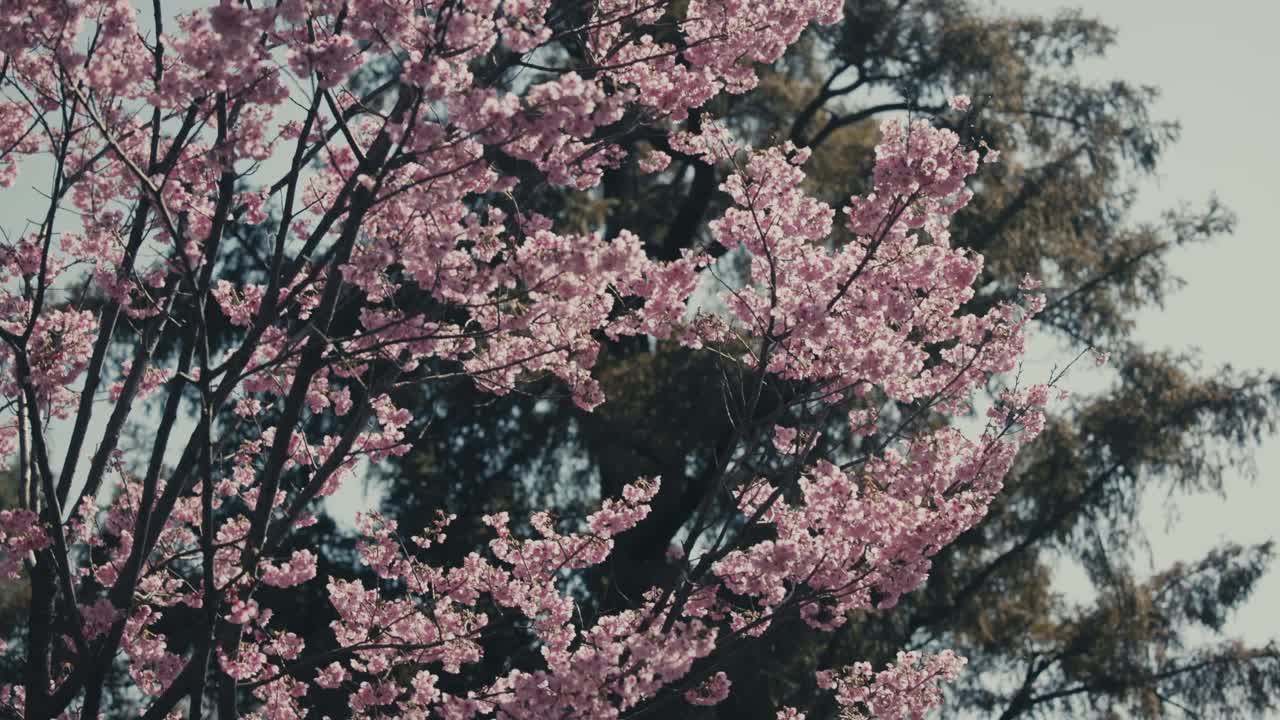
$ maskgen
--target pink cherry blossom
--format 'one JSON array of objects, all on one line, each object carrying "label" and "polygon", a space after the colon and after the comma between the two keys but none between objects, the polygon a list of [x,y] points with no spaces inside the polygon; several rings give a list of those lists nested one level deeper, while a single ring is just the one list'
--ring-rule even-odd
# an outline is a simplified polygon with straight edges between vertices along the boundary
[{"label": "pink cherry blossom", "polygon": [[[226,691],[247,718],[304,719],[319,689],[344,696],[354,717],[617,718],[674,703],[717,705],[735,692],[722,668],[737,640],[768,635],[785,616],[831,631],[854,612],[889,606],[924,583],[933,555],[983,518],[1020,446],[1042,429],[1049,385],[1009,390],[972,435],[946,425],[888,427],[870,397],[911,404],[945,416],[966,411],[993,376],[1016,368],[1030,318],[1045,306],[1033,283],[979,315],[966,311],[984,260],[949,244],[950,218],[970,201],[969,178],[998,154],[920,119],[884,123],[869,191],[832,206],[804,192],[807,147],[751,147],[700,108],[719,93],[745,93],[809,26],[839,20],[840,0],[599,0],[578,16],[550,18],[550,0],[292,0],[256,5],[219,1],[172,18],[145,18],[124,0],[30,0],[0,9],[0,49],[6,92],[0,99],[0,189],[14,186],[18,170],[55,168],[44,223],[5,235],[0,254],[0,453],[30,485],[17,508],[0,511],[0,577],[39,585],[54,612],[26,655],[0,641],[7,660],[29,664],[23,685],[0,685],[0,702],[31,717],[99,717],[109,669],[127,670],[126,696],[149,717],[200,716],[206,695]],[[628,337],[670,341],[736,363],[744,380],[805,388],[803,418],[743,419],[716,482],[718,503],[668,545],[666,577],[614,612],[582,613],[573,583],[617,558],[617,542],[662,506],[660,477],[639,477],[577,515],[486,516],[484,538],[453,564],[438,561],[455,517],[443,512],[427,529],[407,533],[377,511],[359,516],[354,556],[367,573],[321,572],[320,551],[299,546],[299,530],[317,523],[318,502],[412,446],[415,432],[450,432],[447,418],[422,430],[398,390],[463,382],[482,395],[517,393],[544,379],[588,413],[607,401],[597,368],[606,342]],[[714,246],[655,261],[634,231],[569,230],[515,202],[524,181],[591,192],[614,167],[661,174],[674,157],[722,166],[728,205],[708,226]],[[920,716],[964,663],[947,651],[930,658],[907,652],[879,673],[862,663],[818,675],[849,717]],[[477,680],[489,637],[512,623],[528,629],[538,656]],[[334,616],[321,638],[288,631],[288,592],[322,588]],[[839,411],[871,450],[850,463],[826,456],[817,416]],[[748,271],[742,284],[723,281],[712,262],[721,252],[738,253]],[[625,125],[652,147],[633,159],[616,135]],[[195,618],[191,643],[168,635],[176,617]],[[70,428],[65,448],[44,442],[55,420]],[[693,297],[710,285],[720,303],[702,307]],[[131,423],[147,423],[136,443],[121,441]],[[831,242],[838,219],[853,241]]]}]

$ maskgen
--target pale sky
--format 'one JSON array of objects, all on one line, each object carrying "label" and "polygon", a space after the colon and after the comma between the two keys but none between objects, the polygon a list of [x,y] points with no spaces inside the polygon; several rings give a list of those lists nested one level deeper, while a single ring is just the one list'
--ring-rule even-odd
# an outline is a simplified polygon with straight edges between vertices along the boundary
[{"label": "pale sky", "polygon": [[[1117,42],[1105,60],[1088,66],[1089,77],[1155,85],[1163,91],[1154,116],[1182,122],[1182,140],[1166,154],[1158,179],[1143,185],[1135,219],[1154,221],[1162,210],[1182,202],[1203,203],[1214,191],[1238,216],[1236,235],[1211,244],[1176,250],[1171,258],[1172,269],[1189,283],[1161,309],[1144,312],[1138,319],[1139,337],[1152,345],[1175,349],[1200,348],[1207,373],[1225,364],[1280,373],[1280,301],[1277,296],[1280,250],[1272,220],[1276,212],[1280,145],[1271,137],[1280,119],[1276,74],[1280,69],[1280,3],[1273,0],[1220,0],[1213,2],[1142,0],[1000,0],[998,6],[1017,12],[1047,13],[1062,7],[1077,7],[1119,29]],[[1210,495],[1182,500],[1174,526],[1166,532],[1161,495],[1148,497],[1142,518],[1152,530],[1156,567],[1198,557],[1221,540],[1252,543],[1280,537],[1280,439],[1272,438],[1257,452],[1257,479],[1234,478],[1227,486],[1227,500]],[[1257,643],[1280,637],[1280,567],[1274,567],[1250,604],[1233,619],[1228,631]]]}]

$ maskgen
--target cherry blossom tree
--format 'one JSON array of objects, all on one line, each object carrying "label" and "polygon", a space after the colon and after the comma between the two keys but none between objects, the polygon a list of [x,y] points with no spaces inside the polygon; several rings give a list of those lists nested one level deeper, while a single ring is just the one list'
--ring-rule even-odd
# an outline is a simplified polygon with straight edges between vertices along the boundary
[{"label": "cherry blossom tree", "polygon": [[[841,211],[853,243],[832,241],[837,210],[803,192],[805,150],[791,145],[751,148],[699,109],[716,95],[744,93],[807,25],[838,20],[838,0],[594,0],[285,0],[264,6],[229,1],[170,19],[157,0],[148,17],[125,0],[32,0],[0,5],[0,187],[38,186],[47,205],[0,244],[0,450],[20,479],[20,507],[0,512],[0,573],[30,586],[28,627],[2,647],[24,671],[0,688],[0,707],[13,718],[98,717],[112,713],[107,686],[119,674],[141,718],[305,718],[311,691],[344,692],[354,717],[636,718],[718,703],[734,691],[719,663],[782,616],[833,630],[852,612],[886,607],[924,582],[932,555],[981,518],[1020,445],[1039,431],[1050,385],[1008,390],[976,432],[915,423],[923,413],[968,413],[974,392],[1018,364],[1026,323],[1044,304],[1028,282],[1019,301],[964,315],[982,259],[948,246],[948,218],[971,198],[964,181],[997,155],[923,121],[886,121],[869,194],[850,198]],[[639,477],[584,518],[537,513],[527,527],[502,514],[484,518],[492,537],[457,565],[431,561],[453,518],[444,513],[429,533],[407,536],[376,512],[359,517],[358,559],[378,581],[318,574],[315,553],[290,542],[327,497],[371,466],[406,451],[409,414],[390,399],[405,384],[468,383],[479,393],[502,396],[549,377],[587,411],[606,401],[592,370],[602,344],[628,337],[665,339],[716,356],[734,372],[722,391],[738,422],[703,503],[668,554],[672,571],[625,609],[585,618],[573,598],[574,577],[610,558],[615,538],[646,518],[662,478]],[[611,138],[642,126],[664,143],[638,161],[646,173],[664,173],[673,154],[726,168],[730,208],[711,224],[714,247],[653,261],[636,235],[571,234],[515,201],[512,186],[529,178],[590,193],[626,154]],[[962,670],[962,657],[904,652],[893,665],[825,668],[817,678],[850,717],[918,717],[941,700],[939,683]],[[282,630],[265,590],[321,584],[337,616],[325,643]],[[531,635],[539,656],[474,684],[461,671],[484,657],[488,635],[514,626]],[[821,457],[815,429],[852,402],[850,432],[887,438],[854,460]],[[195,617],[194,642],[169,642],[165,617]],[[726,277],[714,259],[727,253],[748,263],[743,278]],[[881,418],[878,397],[917,409]],[[141,443],[125,443],[128,422],[147,426]]]}]

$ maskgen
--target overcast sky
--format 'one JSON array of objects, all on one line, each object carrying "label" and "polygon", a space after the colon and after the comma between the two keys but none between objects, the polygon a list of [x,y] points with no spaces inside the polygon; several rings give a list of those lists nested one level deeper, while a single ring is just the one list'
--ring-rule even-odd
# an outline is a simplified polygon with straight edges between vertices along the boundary
[{"label": "overcast sky", "polygon": [[[1182,122],[1182,140],[1168,152],[1157,180],[1144,184],[1135,219],[1155,220],[1161,211],[1182,202],[1203,203],[1214,191],[1238,216],[1236,235],[1211,244],[1173,251],[1171,266],[1188,284],[1161,309],[1145,313],[1138,319],[1139,337],[1153,345],[1179,349],[1199,347],[1207,371],[1226,365],[1280,372],[1280,304],[1278,297],[1280,255],[1274,221],[1279,205],[1280,144],[1275,138],[1280,111],[1276,72],[1280,71],[1280,3],[1273,0],[1220,0],[1210,3],[1185,0],[1082,0],[1070,3],[1041,0],[1000,0],[999,6],[1017,12],[1043,13],[1075,6],[1119,29],[1116,44],[1105,60],[1088,66],[1088,74],[1098,79],[1116,78],[1159,87],[1163,93],[1154,115]],[[1195,558],[1223,539],[1249,544],[1280,536],[1280,439],[1272,439],[1257,454],[1257,480],[1236,478],[1228,484],[1226,501],[1212,495],[1182,501],[1176,523],[1166,532],[1161,496],[1149,497],[1143,516],[1152,528],[1156,566]],[[1280,636],[1280,568],[1274,568],[1253,600],[1232,622],[1229,630],[1256,642]]]}]

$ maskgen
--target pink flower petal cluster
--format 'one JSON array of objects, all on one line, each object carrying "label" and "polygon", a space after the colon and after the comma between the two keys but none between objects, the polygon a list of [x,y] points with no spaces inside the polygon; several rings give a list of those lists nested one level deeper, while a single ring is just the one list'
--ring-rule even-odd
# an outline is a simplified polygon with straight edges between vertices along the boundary
[{"label": "pink flower petal cluster", "polygon": [[21,576],[22,565],[32,552],[45,548],[50,544],[50,540],[36,513],[29,510],[18,509],[16,510],[0,510],[0,577],[8,579],[16,579]]},{"label": "pink flower petal cluster", "polygon": [[872,718],[921,718],[942,702],[943,698],[938,685],[940,681],[955,679],[967,661],[948,650],[935,655],[925,656],[917,652],[900,652],[896,661],[881,671],[875,672],[868,663],[857,663],[849,668],[818,672],[818,684],[821,688],[833,690],[838,704],[842,709],[841,717],[853,720],[868,720]]},{"label": "pink flower petal cluster", "polygon": [[[33,488],[17,509],[0,511],[0,576],[40,584],[56,614],[25,687],[0,686],[0,702],[38,717],[98,716],[108,669],[128,671],[127,696],[164,718],[215,687],[241,693],[250,718],[307,718],[315,688],[344,695],[354,717],[616,718],[669,703],[719,704],[734,692],[721,665],[735,642],[766,634],[780,616],[832,630],[854,611],[889,605],[924,582],[932,556],[982,517],[1020,445],[1042,428],[1043,384],[1002,396],[984,433],[885,426],[877,399],[953,414],[1022,354],[1027,320],[1044,306],[1034,288],[979,315],[966,312],[983,259],[949,246],[949,220],[968,200],[980,153],[924,120],[884,124],[870,192],[840,207],[851,241],[833,240],[837,209],[804,193],[804,147],[749,148],[714,119],[677,126],[717,93],[744,93],[810,24],[836,22],[840,0],[600,0],[569,20],[547,0],[291,0],[262,4],[217,2],[151,28],[127,0],[31,0],[0,7],[0,189],[13,185],[17,168],[56,166],[45,222],[0,241],[0,453]],[[584,573],[614,560],[618,537],[639,527],[661,500],[659,478],[640,478],[578,517],[490,515],[486,540],[454,564],[432,561],[452,516],[406,539],[392,519],[372,512],[358,518],[356,553],[365,575],[320,574],[318,551],[298,547],[296,531],[316,522],[317,503],[371,466],[409,451],[415,432],[446,432],[400,406],[402,388],[462,381],[499,396],[546,378],[587,412],[606,401],[595,369],[605,341],[628,337],[677,340],[692,349],[741,359],[742,377],[806,388],[805,407],[844,413],[868,452],[852,461],[823,457],[817,423],[774,419],[739,436],[712,502],[668,554],[670,574],[620,610],[585,617],[576,595]],[[638,161],[642,173],[661,173],[673,158],[725,165],[729,208],[709,226],[718,249],[656,261],[633,232],[566,231],[517,202],[521,181],[592,191],[627,155],[616,137],[637,128],[668,141]],[[938,702],[936,686],[964,663],[946,653],[928,659],[908,654],[878,675],[861,665],[820,676],[849,713],[915,717]],[[335,618],[323,638],[293,634],[270,598],[307,584],[325,590]],[[491,635],[517,627],[541,656],[465,686],[459,677],[480,667]],[[720,278],[711,258],[722,250],[746,261],[742,282]],[[193,644],[166,635],[176,618],[197,616],[204,634]],[[697,289],[715,278],[725,312],[693,309]],[[72,428],[62,459],[44,441],[57,419]],[[131,421],[156,422],[137,447],[120,441]],[[754,478],[753,452],[791,468]],[[397,80],[370,87],[365,76],[379,67]]]}]

